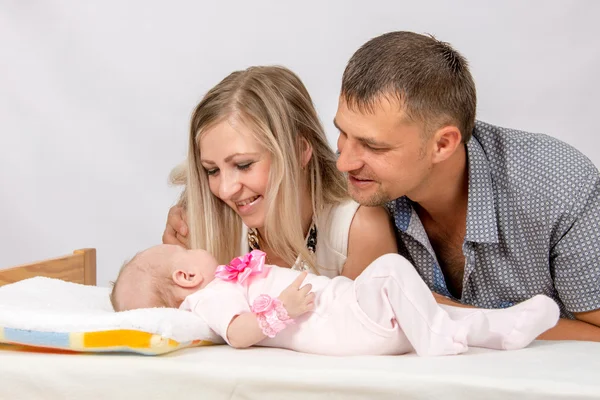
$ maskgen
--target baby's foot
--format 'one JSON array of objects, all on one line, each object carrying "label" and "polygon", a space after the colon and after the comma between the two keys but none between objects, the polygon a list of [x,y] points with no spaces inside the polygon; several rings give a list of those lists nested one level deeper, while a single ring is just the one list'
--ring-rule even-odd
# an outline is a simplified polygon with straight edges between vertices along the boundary
[{"label": "baby's foot", "polygon": [[550,298],[544,295],[537,295],[532,298],[504,310],[505,311],[511,311],[513,323],[507,324],[503,341],[502,348],[506,350],[512,350],[524,348],[537,338],[541,334],[556,325],[560,316],[560,311],[558,305]]}]

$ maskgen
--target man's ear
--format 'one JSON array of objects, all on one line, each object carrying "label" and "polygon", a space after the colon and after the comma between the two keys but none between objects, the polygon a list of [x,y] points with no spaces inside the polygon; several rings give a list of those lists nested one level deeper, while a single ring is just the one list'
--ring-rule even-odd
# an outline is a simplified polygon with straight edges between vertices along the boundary
[{"label": "man's ear", "polygon": [[306,168],[306,167],[310,160],[312,156],[313,149],[309,142],[304,138],[300,138],[300,151],[301,165],[303,169]]},{"label": "man's ear", "polygon": [[185,269],[178,269],[172,273],[172,277],[173,281],[179,286],[185,288],[193,288],[200,285],[204,279],[202,275],[194,273]]},{"label": "man's ear", "polygon": [[462,136],[460,130],[455,126],[449,125],[441,128],[433,134],[432,142],[433,146],[432,161],[435,164],[444,161],[452,156],[462,143]]}]

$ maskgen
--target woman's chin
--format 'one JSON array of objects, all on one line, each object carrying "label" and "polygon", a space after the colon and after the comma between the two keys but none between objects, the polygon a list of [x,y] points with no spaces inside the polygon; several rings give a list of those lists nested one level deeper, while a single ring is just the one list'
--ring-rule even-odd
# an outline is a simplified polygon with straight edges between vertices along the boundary
[{"label": "woman's chin", "polygon": [[264,219],[262,216],[259,218],[255,216],[244,216],[246,217],[242,217],[242,221],[246,227],[247,226],[250,229],[260,229],[264,227]]}]

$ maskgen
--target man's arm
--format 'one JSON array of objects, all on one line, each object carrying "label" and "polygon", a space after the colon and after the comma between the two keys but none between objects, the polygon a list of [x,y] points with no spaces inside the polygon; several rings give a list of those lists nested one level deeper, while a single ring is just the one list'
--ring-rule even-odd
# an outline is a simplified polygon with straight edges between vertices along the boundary
[{"label": "man's arm", "polygon": [[598,229],[600,222],[600,177],[595,171],[588,180],[582,179],[579,193],[570,212],[559,221],[550,251],[550,271],[553,276],[554,286],[565,308],[575,316],[576,320],[561,320],[557,326],[545,334],[543,338],[549,338],[557,340],[587,340],[600,341],[600,236]]},{"label": "man's arm", "polygon": [[600,323],[596,320],[600,317],[600,309],[586,314],[595,314],[596,321],[596,324],[588,323],[581,320],[574,320],[561,318],[556,326],[545,332],[536,339],[541,340],[570,340],[589,341],[600,342],[600,327],[596,325]]},{"label": "man's arm", "polygon": [[574,314],[577,319],[584,322],[600,327],[600,308],[599,310],[595,310],[593,311],[576,313]]}]

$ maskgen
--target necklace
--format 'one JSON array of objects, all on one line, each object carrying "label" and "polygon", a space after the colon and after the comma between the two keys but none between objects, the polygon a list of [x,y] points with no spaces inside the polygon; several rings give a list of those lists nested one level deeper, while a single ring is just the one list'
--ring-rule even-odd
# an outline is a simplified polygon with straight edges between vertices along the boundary
[{"label": "necklace", "polygon": [[[313,220],[310,228],[308,233],[306,242],[306,246],[310,254],[312,255],[315,253],[317,244],[317,229],[315,224]],[[250,250],[260,250],[260,236],[258,230],[254,228],[249,228],[247,236],[248,246]],[[297,259],[291,269],[296,270],[305,271],[310,269],[310,265],[306,261],[302,260],[299,255]],[[267,263],[269,263],[268,258],[266,259]]]}]

